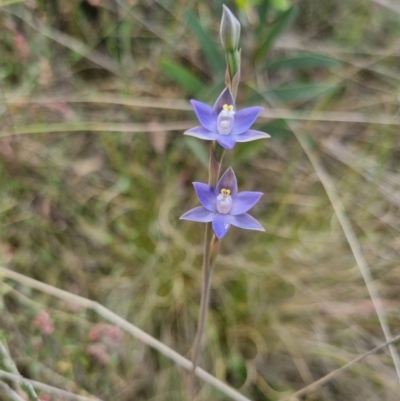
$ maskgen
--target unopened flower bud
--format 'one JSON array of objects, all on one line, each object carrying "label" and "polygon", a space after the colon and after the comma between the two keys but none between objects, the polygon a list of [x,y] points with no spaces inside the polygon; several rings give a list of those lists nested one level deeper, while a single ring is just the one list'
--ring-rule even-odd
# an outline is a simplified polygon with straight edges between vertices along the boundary
[{"label": "unopened flower bud", "polygon": [[238,49],[239,44],[240,32],[240,23],[229,9],[229,8],[223,5],[223,13],[221,21],[220,30],[220,34],[221,40],[223,47],[226,52],[232,52]]}]

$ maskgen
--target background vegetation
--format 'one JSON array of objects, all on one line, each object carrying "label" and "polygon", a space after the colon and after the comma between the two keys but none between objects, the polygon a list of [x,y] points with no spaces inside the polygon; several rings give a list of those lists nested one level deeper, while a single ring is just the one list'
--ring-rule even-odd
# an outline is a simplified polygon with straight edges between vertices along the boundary
[{"label": "background vegetation", "polygon": [[[2,0],[0,11],[0,251],[1,264],[18,272],[82,296],[96,300],[182,354],[189,355],[195,331],[200,296],[203,225],[177,220],[182,213],[198,204],[190,182],[206,180],[207,144],[181,134],[196,123],[188,101],[192,97],[212,103],[223,86],[224,65],[218,31],[223,1],[158,0]],[[371,298],[324,184],[332,182],[357,237],[393,334],[400,334],[399,282],[400,178],[399,162],[400,10],[395,2],[378,0],[319,1],[307,0],[239,0],[226,2],[242,22],[242,81],[238,96],[239,107],[262,103],[266,110],[256,126],[272,135],[270,140],[239,144],[225,162],[236,167],[240,188],[266,193],[253,213],[266,229],[265,234],[232,228],[224,241],[214,274],[202,366],[255,401],[279,400],[385,341]],[[106,400],[187,400],[187,375],[162,356],[88,312],[6,279],[0,282],[0,333],[21,373],[36,380]],[[398,400],[396,372],[388,349],[371,356],[300,400]],[[205,384],[201,394],[203,400],[229,400]],[[311,165],[306,148],[318,163]]]}]

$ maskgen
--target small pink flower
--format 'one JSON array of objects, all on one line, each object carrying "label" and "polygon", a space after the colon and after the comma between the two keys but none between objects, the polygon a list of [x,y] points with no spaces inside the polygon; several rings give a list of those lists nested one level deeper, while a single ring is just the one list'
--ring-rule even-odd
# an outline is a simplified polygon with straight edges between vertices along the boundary
[{"label": "small pink flower", "polygon": [[101,340],[107,344],[118,344],[122,341],[124,336],[124,332],[120,328],[116,326],[103,323],[99,323],[93,327],[89,334],[89,340],[93,342]]},{"label": "small pink flower", "polygon": [[104,323],[99,323],[94,326],[90,332],[88,336],[89,341],[93,343],[87,347],[88,354],[94,358],[98,362],[103,365],[106,365],[109,361],[112,353],[118,350],[119,347],[124,336],[124,332],[120,328],[116,326]]},{"label": "small pink flower", "polygon": [[31,52],[28,43],[25,38],[21,33],[17,32],[14,36],[14,46],[17,52],[22,59],[26,59],[30,56]]},{"label": "small pink flower", "polygon": [[89,337],[89,341],[94,342],[99,340],[101,336],[101,334],[97,327],[96,326],[89,332],[88,339]]},{"label": "small pink flower", "polygon": [[124,333],[119,327],[115,326],[108,326],[105,335],[110,338],[109,339],[113,340],[118,343],[121,342],[124,336]]},{"label": "small pink flower", "polygon": [[98,362],[103,365],[105,365],[109,362],[110,358],[110,356],[106,347],[104,344],[97,342],[96,343],[89,345],[87,349],[88,354],[92,357]]},{"label": "small pink flower", "polygon": [[33,322],[33,324],[41,330],[42,334],[49,335],[53,333],[54,331],[54,324],[52,319],[48,311],[47,310],[43,310],[40,314],[36,316]]}]

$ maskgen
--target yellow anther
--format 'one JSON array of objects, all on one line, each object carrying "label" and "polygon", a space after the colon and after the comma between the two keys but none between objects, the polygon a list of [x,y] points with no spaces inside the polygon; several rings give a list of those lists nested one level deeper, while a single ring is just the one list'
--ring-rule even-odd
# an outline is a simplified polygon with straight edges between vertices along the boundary
[{"label": "yellow anther", "polygon": [[223,110],[228,111],[232,111],[234,110],[233,105],[224,104],[223,106]]},{"label": "yellow anther", "polygon": [[229,196],[231,192],[229,189],[221,189],[221,194],[225,196]]}]

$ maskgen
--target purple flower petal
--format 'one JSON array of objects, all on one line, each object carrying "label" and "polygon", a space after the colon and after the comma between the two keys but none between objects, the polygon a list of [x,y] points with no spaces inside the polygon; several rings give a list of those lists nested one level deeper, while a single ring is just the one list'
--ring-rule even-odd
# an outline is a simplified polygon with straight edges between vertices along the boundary
[{"label": "purple flower petal", "polygon": [[257,118],[261,111],[263,107],[249,107],[238,111],[235,115],[234,126],[232,131],[232,135],[237,135],[241,134],[245,132],[250,128]]},{"label": "purple flower petal", "polygon": [[216,101],[213,107],[214,112],[218,115],[222,109],[224,104],[231,105],[235,106],[234,107],[235,112],[236,110],[235,101],[231,92],[229,88],[227,86]]},{"label": "purple flower petal", "polygon": [[260,131],[253,130],[249,130],[239,135],[235,135],[235,141],[238,142],[246,142],[255,140],[259,139],[263,139],[270,138],[270,135]]},{"label": "purple flower petal", "polygon": [[234,137],[231,135],[217,135],[216,139],[219,144],[223,147],[227,149],[232,149],[235,145],[236,142]]},{"label": "purple flower petal", "polygon": [[255,205],[259,200],[264,193],[258,192],[249,191],[245,191],[237,194],[232,198],[232,207],[230,211],[230,215],[239,215],[245,213]]},{"label": "purple flower petal", "polygon": [[217,195],[214,188],[207,184],[202,183],[198,182],[194,182],[193,184],[197,195],[202,205],[208,210],[212,212],[217,212],[216,203],[217,199]]},{"label": "purple flower petal", "polygon": [[218,183],[217,184],[216,191],[218,195],[221,191],[221,189],[229,189],[231,192],[231,196],[233,196],[237,194],[237,189],[238,191],[236,177],[231,167],[229,167],[221,177]]},{"label": "purple flower petal", "polygon": [[180,219],[207,223],[213,221],[214,217],[216,213],[211,212],[204,207],[200,206],[193,209],[192,209],[181,216]]},{"label": "purple flower petal", "polygon": [[261,231],[265,231],[265,229],[261,226],[259,222],[247,213],[242,214],[234,216],[231,216],[231,224],[237,227],[245,229],[256,230]]},{"label": "purple flower petal", "polygon": [[214,218],[212,222],[213,229],[215,233],[216,236],[220,239],[224,237],[229,229],[231,224],[231,218],[233,217],[228,214],[221,214],[217,213]]},{"label": "purple flower petal", "polygon": [[191,100],[192,105],[195,113],[198,119],[202,125],[210,131],[216,132],[217,113],[208,105],[203,103],[196,100]]},{"label": "purple flower petal", "polygon": [[216,140],[218,134],[210,131],[202,126],[198,126],[187,130],[184,134],[186,135],[195,137],[206,140]]}]

